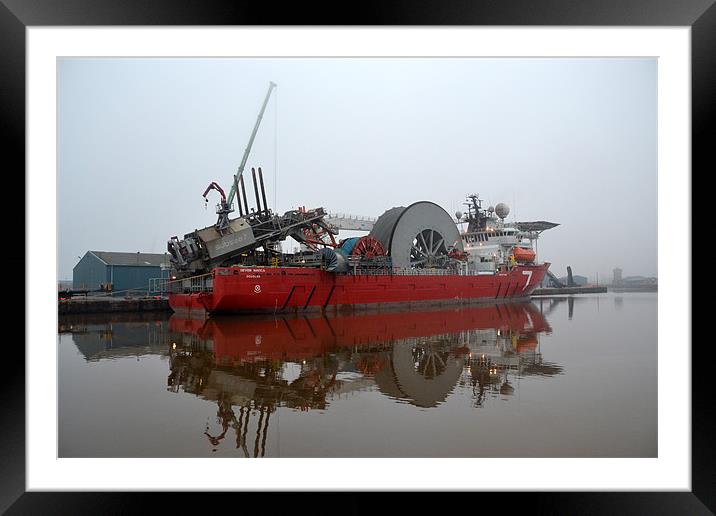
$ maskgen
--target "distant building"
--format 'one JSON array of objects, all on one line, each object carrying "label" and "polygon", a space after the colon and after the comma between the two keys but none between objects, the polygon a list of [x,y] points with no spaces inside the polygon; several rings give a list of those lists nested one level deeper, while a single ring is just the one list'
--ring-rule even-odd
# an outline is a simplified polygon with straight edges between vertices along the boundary
[{"label": "distant building", "polygon": [[109,287],[115,292],[133,289],[148,289],[149,280],[155,278],[166,278],[169,274],[169,253],[161,254],[121,252],[87,251],[73,269],[72,287],[76,290],[80,289],[97,290]]},{"label": "distant building", "polygon": [[656,277],[632,276],[623,278],[622,283],[623,286],[644,286],[657,285],[658,282]]},{"label": "distant building", "polygon": [[612,283],[614,286],[618,286],[622,284],[622,269],[618,268],[614,268],[616,269],[613,269],[613,279]]},{"label": "distant building", "polygon": [[658,291],[658,281],[657,277],[648,277],[636,275],[634,276],[621,277],[621,269],[615,269],[615,280],[610,289],[615,292],[627,292],[631,291],[642,292],[654,292]]}]

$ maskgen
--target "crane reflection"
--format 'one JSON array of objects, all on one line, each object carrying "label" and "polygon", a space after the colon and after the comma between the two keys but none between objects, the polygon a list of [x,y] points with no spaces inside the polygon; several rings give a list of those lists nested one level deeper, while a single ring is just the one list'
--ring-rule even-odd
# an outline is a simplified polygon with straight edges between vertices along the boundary
[{"label": "crane reflection", "polygon": [[87,362],[159,355],[168,359],[167,390],[171,393],[192,395],[216,404],[216,412],[202,426],[201,436],[215,452],[229,441],[246,457],[265,457],[267,437],[278,409],[303,412],[328,410],[341,399],[366,393],[389,398],[393,402],[430,410],[443,404],[456,388],[468,393],[473,407],[483,407],[487,400],[498,397],[509,400],[519,387],[516,380],[529,375],[551,376],[563,373],[560,366],[544,361],[540,350],[540,337],[552,331],[545,315],[556,307],[557,301],[539,307],[533,302],[483,305],[457,308],[354,313],[338,315],[224,316],[200,320],[156,315],[62,318],[59,333],[71,333],[74,343]]},{"label": "crane reflection", "polygon": [[[167,381],[169,391],[190,393],[217,404],[216,420],[219,428],[212,432],[208,423],[204,434],[214,449],[226,438],[229,428],[233,429],[237,447],[248,457],[263,457],[271,415],[280,407],[303,411],[327,410],[332,401],[357,391],[374,390],[398,402],[431,409],[443,403],[458,385],[472,385],[474,406],[480,407],[489,396],[509,396],[516,390],[510,379],[528,375],[551,376],[562,372],[561,367],[543,361],[539,348],[539,335],[552,332],[548,322],[534,303],[487,305],[448,310],[402,311],[331,316],[216,317],[205,320],[185,319],[174,316],[169,320],[170,372]],[[246,439],[251,418],[257,419],[253,446]]]}]

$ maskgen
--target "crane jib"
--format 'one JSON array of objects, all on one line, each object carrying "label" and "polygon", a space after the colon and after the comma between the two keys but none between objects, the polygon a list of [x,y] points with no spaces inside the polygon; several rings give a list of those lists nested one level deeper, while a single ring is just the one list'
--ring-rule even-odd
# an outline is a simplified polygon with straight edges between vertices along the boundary
[{"label": "crane jib", "polygon": [[241,179],[246,162],[262,119],[268,102],[273,89],[277,86],[275,82],[270,82],[268,90],[255,124],[241,162],[233,179],[233,183],[227,201],[229,206],[232,206],[238,189],[239,181]]}]

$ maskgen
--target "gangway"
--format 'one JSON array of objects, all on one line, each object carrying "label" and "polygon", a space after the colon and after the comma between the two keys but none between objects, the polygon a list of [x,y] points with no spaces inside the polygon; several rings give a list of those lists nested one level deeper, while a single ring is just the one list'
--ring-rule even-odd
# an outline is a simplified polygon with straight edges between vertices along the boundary
[{"label": "gangway", "polygon": [[549,269],[546,271],[545,282],[550,286],[557,288],[564,288],[565,286],[563,282],[559,280],[554,273],[552,273]]}]

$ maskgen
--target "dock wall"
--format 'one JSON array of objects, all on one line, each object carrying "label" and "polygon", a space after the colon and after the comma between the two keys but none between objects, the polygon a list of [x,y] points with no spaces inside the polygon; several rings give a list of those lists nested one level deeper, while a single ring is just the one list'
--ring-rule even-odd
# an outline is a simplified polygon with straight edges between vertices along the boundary
[{"label": "dock wall", "polygon": [[532,296],[562,295],[567,294],[576,294],[599,293],[607,293],[607,287],[563,287],[561,288],[539,288],[532,292]]},{"label": "dock wall", "polygon": [[71,299],[59,301],[58,312],[60,314],[101,313],[142,312],[156,312],[171,311],[167,299],[145,298],[131,298],[133,299],[108,297],[96,298],[87,298],[77,297]]}]

